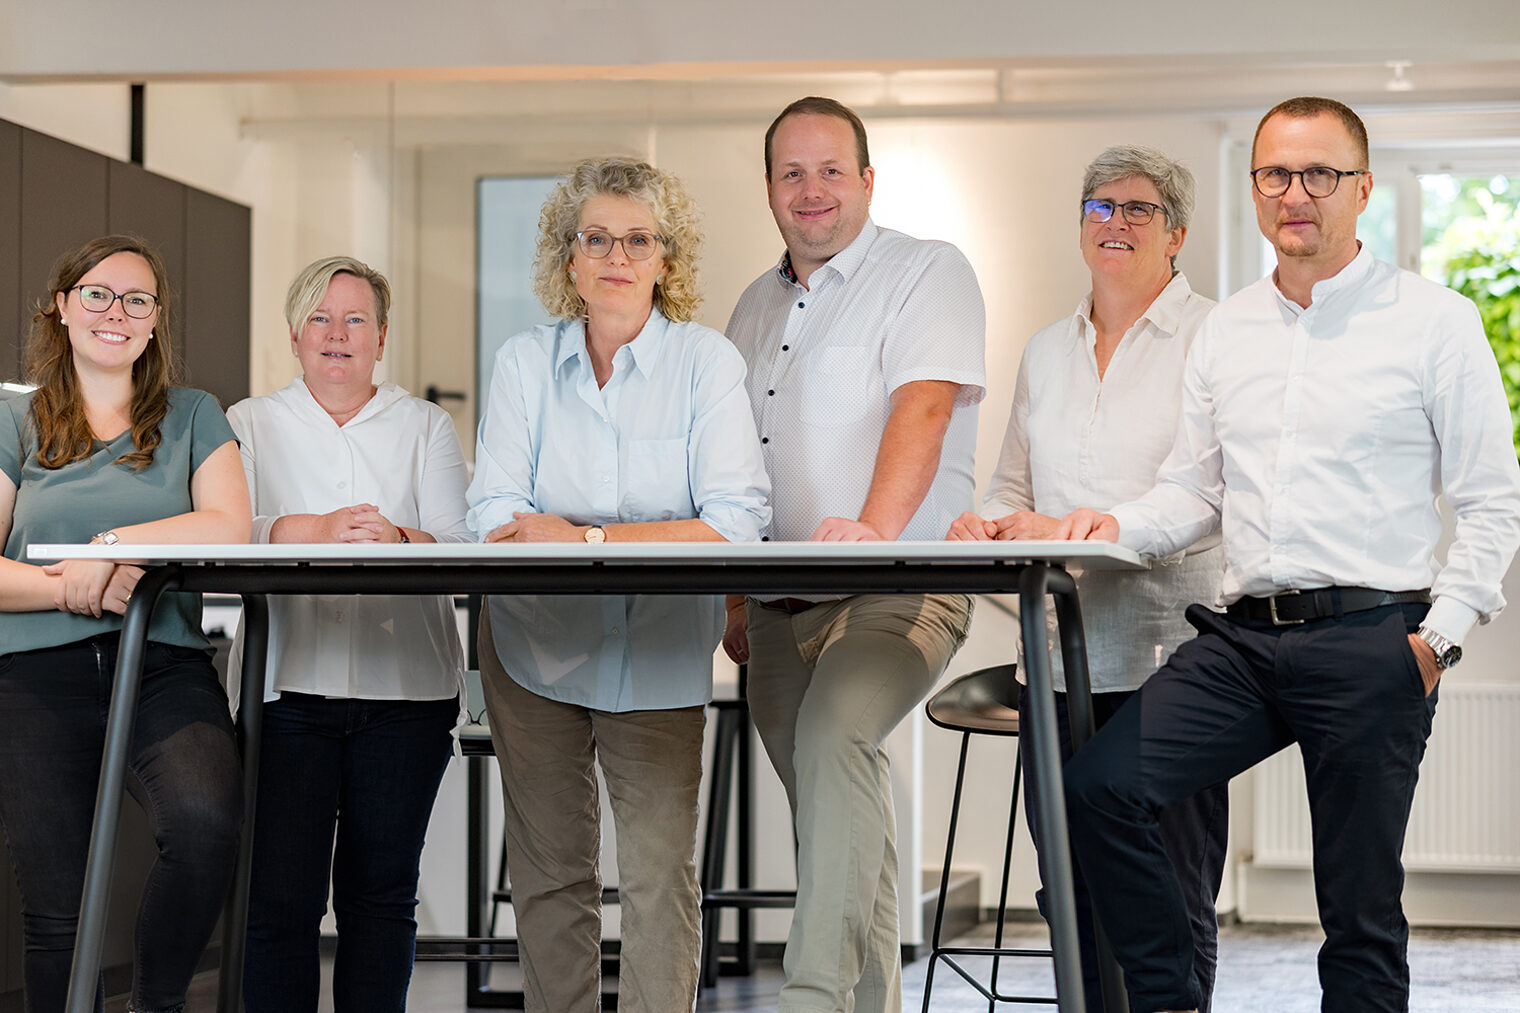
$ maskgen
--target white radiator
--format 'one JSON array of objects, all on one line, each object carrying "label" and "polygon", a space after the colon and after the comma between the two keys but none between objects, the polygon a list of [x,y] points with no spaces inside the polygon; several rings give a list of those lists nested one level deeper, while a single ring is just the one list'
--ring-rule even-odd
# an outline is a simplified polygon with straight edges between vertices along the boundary
[{"label": "white radiator", "polygon": [[[1455,680],[1443,686],[1421,770],[1403,856],[1406,870],[1429,872],[1520,872],[1520,684],[1466,684]],[[1254,864],[1268,867],[1309,868],[1312,859],[1310,825],[1302,761],[1295,745],[1256,767],[1254,818]]]}]

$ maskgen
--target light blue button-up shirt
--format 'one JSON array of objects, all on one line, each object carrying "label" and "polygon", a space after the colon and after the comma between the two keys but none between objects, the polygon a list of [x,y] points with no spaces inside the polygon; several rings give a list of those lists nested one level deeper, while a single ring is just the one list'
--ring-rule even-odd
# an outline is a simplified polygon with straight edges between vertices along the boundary
[{"label": "light blue button-up shirt", "polygon": [[[745,385],[744,359],[722,333],[695,323],[671,323],[655,309],[640,334],[613,356],[613,376],[598,389],[580,320],[541,325],[510,338],[497,353],[488,404],[478,432],[475,475],[468,492],[470,528],[481,538],[520,512],[553,513],[575,524],[609,524],[699,518],[730,541],[754,541],[770,519],[769,484]],[[722,600],[713,596],[494,596],[488,601],[492,635],[503,668],[524,688],[552,699],[608,712],[703,705],[711,696],[711,656],[722,634]]]}]

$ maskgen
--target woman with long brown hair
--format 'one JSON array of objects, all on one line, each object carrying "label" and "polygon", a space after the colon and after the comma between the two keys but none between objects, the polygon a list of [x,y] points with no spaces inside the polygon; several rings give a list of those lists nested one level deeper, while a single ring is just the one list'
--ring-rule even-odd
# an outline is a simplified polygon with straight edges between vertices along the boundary
[{"label": "woman with long brown hair", "polygon": [[[25,946],[24,977],[28,1013],[50,1013],[64,1006],[122,616],[141,570],[131,565],[76,559],[39,567],[25,560],[32,543],[227,543],[248,541],[252,517],[238,449],[224,415],[210,394],[171,385],[176,372],[169,330],[169,292],[163,265],[150,247],[134,237],[110,236],[92,241],[59,259],[33,324],[28,373],[37,390],[0,406],[0,689],[0,814],[22,898]],[[137,1013],[181,1010],[187,985],[220,911],[236,857],[241,808],[241,775],[227,703],[200,626],[199,595],[167,593],[150,624],[127,787],[149,815],[159,853],[141,896],[135,936],[135,973],[128,1009]]]}]

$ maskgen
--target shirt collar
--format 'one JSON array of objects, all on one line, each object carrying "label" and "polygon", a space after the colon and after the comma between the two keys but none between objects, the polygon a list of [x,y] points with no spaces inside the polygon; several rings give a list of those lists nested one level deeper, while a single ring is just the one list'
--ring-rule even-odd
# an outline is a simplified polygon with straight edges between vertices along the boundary
[{"label": "shirt collar", "polygon": [[[1370,274],[1374,266],[1374,259],[1366,243],[1359,242],[1359,248],[1355,257],[1335,275],[1317,282],[1311,288],[1311,308],[1318,306],[1324,300],[1332,298],[1341,292],[1359,287]],[[1308,311],[1283,295],[1278,285],[1275,270],[1269,276],[1273,293],[1280,303],[1290,307],[1295,315]]]},{"label": "shirt collar", "polygon": [[[864,262],[870,247],[880,230],[868,216],[860,232],[852,242],[818,269],[832,268],[844,281],[848,281]],[[791,262],[790,252],[785,250],[777,266],[777,276],[786,285],[798,285],[799,281]]]},{"label": "shirt collar", "polygon": [[[656,306],[651,308],[651,312],[639,334],[627,345],[635,367],[647,376],[652,373],[670,323]],[[574,358],[582,362],[586,369],[590,369],[590,361],[585,342],[585,318],[563,321],[559,344],[554,360],[554,368],[556,375],[566,362]]]},{"label": "shirt collar", "polygon": [[[1148,321],[1159,331],[1167,335],[1175,334],[1181,323],[1183,309],[1192,291],[1184,273],[1178,271],[1136,321],[1134,328]],[[1082,322],[1084,331],[1093,326],[1091,321],[1093,297],[1090,290],[1077,305],[1076,316]]]}]

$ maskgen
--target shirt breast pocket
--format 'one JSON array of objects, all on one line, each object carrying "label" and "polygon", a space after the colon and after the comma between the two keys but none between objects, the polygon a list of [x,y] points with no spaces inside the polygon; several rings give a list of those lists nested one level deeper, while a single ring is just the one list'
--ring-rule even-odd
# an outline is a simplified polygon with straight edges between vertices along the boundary
[{"label": "shirt breast pocket", "polygon": [[871,392],[880,389],[875,349],[859,346],[834,346],[821,349],[804,363],[804,395],[801,406],[801,417],[809,424],[831,426],[845,425],[860,419],[869,409]]},{"label": "shirt breast pocket", "polygon": [[684,437],[670,439],[631,440],[627,446],[627,468],[624,481],[625,499],[622,515],[629,521],[654,521],[691,518],[696,515],[688,475],[688,440]]}]

